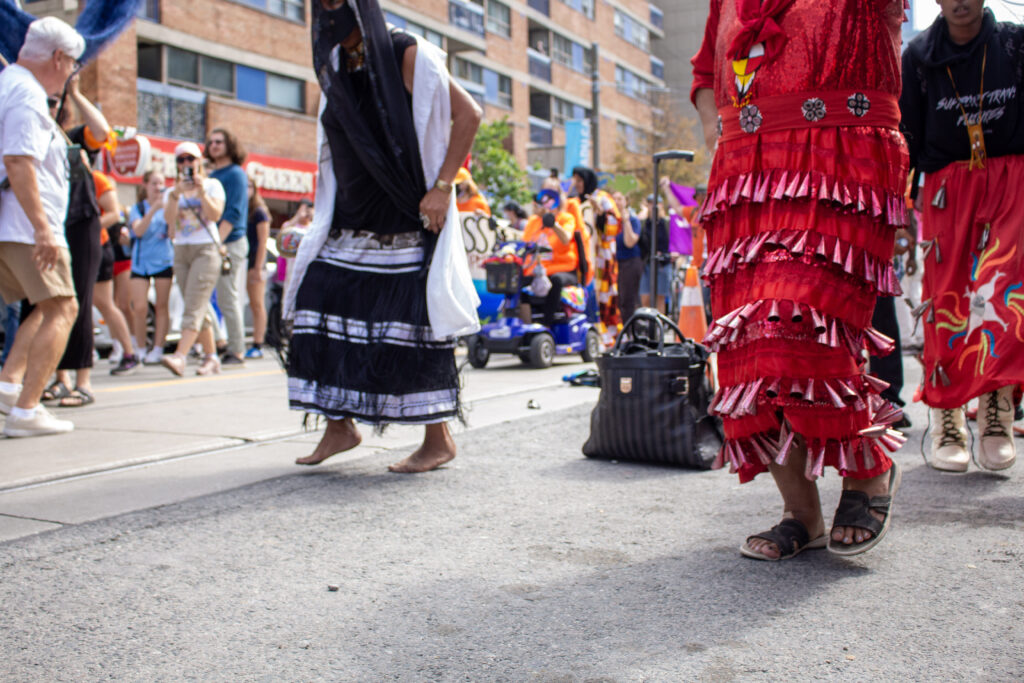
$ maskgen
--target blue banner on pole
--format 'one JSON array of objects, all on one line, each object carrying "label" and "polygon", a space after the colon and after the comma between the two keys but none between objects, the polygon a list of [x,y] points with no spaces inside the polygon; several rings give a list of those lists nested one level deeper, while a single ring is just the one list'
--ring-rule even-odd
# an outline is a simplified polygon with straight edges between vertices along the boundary
[{"label": "blue banner on pole", "polygon": [[591,154],[591,125],[589,119],[574,119],[566,121],[564,125],[566,138],[563,170],[563,174],[568,175],[575,166],[588,166]]}]

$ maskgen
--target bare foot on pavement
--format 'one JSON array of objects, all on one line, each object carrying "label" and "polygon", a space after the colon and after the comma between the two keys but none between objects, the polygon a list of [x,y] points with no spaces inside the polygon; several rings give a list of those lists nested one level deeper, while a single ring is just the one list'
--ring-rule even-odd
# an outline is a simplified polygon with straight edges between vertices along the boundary
[{"label": "bare foot on pavement", "polygon": [[342,420],[329,420],[323,437],[311,455],[297,459],[295,463],[299,465],[316,465],[339,453],[352,449],[361,443],[361,435],[350,418]]}]

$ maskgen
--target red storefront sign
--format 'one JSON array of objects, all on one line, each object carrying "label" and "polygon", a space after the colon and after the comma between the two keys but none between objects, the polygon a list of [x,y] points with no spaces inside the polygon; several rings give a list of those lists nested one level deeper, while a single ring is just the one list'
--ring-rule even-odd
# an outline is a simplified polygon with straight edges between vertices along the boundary
[{"label": "red storefront sign", "polygon": [[[244,165],[246,171],[264,198],[292,201],[313,197],[317,167],[315,163],[259,154],[249,154]],[[119,147],[113,154],[111,174],[119,183],[141,184],[141,173],[148,169],[158,169],[169,181],[177,175],[174,153],[178,141],[147,135],[148,146],[144,143],[140,146],[130,139],[121,142]]]}]

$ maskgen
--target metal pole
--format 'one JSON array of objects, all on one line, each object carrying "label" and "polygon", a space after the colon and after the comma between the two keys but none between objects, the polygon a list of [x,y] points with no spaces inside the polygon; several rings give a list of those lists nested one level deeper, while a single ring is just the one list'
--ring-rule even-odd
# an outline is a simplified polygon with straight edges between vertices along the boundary
[{"label": "metal pole", "polygon": [[652,228],[651,243],[649,254],[649,262],[651,285],[651,305],[656,309],[657,285],[657,274],[655,266],[655,257],[657,250],[658,220],[659,176],[659,166],[661,161],[672,159],[683,159],[691,163],[694,158],[694,152],[685,150],[668,150],[653,154],[653,180],[654,184],[653,191],[654,201],[650,216]]},{"label": "metal pole", "polygon": [[599,138],[601,113],[600,108],[600,61],[599,46],[597,42],[592,42],[593,63],[592,80],[592,99],[591,128],[592,166],[595,171],[600,168],[600,147]]}]

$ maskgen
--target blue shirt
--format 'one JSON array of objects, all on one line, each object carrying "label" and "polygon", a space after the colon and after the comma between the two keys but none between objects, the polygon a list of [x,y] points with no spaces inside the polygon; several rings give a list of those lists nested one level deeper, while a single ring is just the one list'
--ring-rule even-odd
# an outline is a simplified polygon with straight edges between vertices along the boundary
[{"label": "blue shirt", "polygon": [[248,178],[242,167],[233,163],[223,168],[212,171],[210,177],[218,180],[224,188],[226,197],[224,210],[218,222],[228,221],[232,225],[232,229],[223,243],[229,243],[246,237],[248,214]]},{"label": "blue shirt", "polygon": [[[138,274],[152,276],[173,267],[174,251],[172,243],[168,236],[168,227],[164,217],[164,209],[159,209],[154,214],[146,231],[141,238],[133,236],[131,255],[132,271]],[[129,225],[144,217],[149,208],[149,202],[145,200],[133,205],[129,213]]]},{"label": "blue shirt", "polygon": [[[626,247],[624,240],[624,230],[620,230],[616,237],[616,260],[621,261],[637,258],[641,258],[642,254],[639,241],[632,247]],[[640,220],[635,216],[630,214],[629,219],[633,230],[635,234],[639,235],[641,231]]]}]

